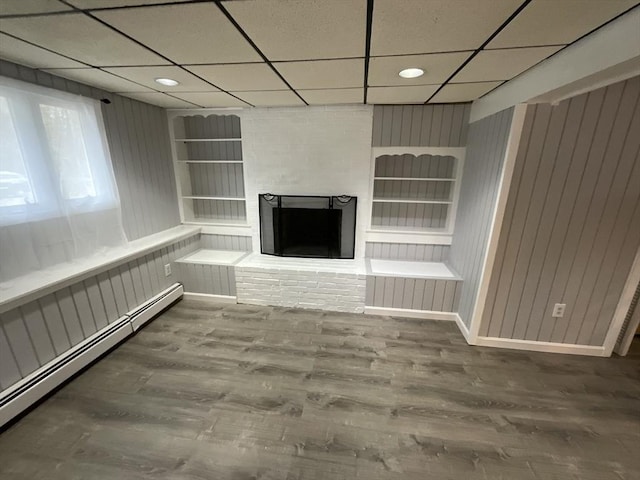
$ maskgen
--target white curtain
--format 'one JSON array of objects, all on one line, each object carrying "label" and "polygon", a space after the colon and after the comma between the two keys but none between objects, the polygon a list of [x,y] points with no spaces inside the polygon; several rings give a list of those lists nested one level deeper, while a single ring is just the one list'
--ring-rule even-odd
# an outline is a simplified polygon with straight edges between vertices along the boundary
[{"label": "white curtain", "polygon": [[0,281],[6,282],[18,276],[65,262],[73,262],[125,243],[126,239],[122,225],[119,197],[111,163],[99,101],[6,78],[0,76]]}]

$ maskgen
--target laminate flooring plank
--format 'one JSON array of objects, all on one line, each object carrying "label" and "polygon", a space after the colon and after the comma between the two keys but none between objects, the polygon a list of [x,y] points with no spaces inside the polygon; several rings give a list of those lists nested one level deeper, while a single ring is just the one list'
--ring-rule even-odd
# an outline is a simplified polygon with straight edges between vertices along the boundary
[{"label": "laminate flooring plank", "polygon": [[636,341],[627,357],[606,359],[472,347],[467,345],[453,322],[322,312],[287,308],[213,303],[205,300],[181,300],[0,434],[0,477],[10,479],[217,479],[314,479],[421,480],[425,478],[479,480],[597,479],[602,480],[640,478],[640,458],[634,454],[640,441],[640,342]]}]

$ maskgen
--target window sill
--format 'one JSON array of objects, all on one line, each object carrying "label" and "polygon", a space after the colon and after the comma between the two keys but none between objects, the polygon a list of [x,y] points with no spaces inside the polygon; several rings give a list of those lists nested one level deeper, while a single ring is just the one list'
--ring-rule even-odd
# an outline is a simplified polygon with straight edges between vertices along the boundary
[{"label": "window sill", "polygon": [[130,242],[126,246],[109,249],[96,255],[68,263],[60,264],[44,270],[36,271],[6,282],[0,283],[0,314],[60,289],[101,273],[128,261],[200,233],[201,227],[182,225]]}]

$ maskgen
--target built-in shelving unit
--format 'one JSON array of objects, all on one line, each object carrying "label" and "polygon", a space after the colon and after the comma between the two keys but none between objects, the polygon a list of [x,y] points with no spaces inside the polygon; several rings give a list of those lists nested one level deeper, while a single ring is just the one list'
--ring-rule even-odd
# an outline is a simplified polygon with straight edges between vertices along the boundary
[{"label": "built-in shelving unit", "polygon": [[224,112],[175,115],[170,117],[170,123],[182,222],[186,224],[213,225],[246,225],[246,216],[241,125],[239,116]]},{"label": "built-in shelving unit", "polygon": [[388,147],[374,149],[373,158],[371,221],[369,232],[407,234],[451,235],[453,227],[463,160],[463,151],[458,148],[453,149],[422,147]]}]

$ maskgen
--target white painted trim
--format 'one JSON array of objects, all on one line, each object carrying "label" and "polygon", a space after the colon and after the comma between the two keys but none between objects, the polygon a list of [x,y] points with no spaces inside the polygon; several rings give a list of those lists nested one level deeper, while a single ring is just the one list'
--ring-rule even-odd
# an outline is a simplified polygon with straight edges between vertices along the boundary
[{"label": "white painted trim", "polygon": [[594,356],[603,357],[608,356],[603,346],[578,345],[570,344],[513,339],[478,336],[474,345],[481,346],[541,352]]},{"label": "white painted trim", "polygon": [[[638,284],[640,281],[640,247],[636,255],[615,311],[608,331],[604,343],[604,347],[609,357],[614,349],[618,338],[624,325],[624,320],[629,309]],[[634,335],[637,328],[637,323],[633,329],[631,324],[630,324],[627,328],[620,350],[616,352],[620,355],[626,355]]]},{"label": "white painted trim", "polygon": [[251,231],[251,226],[247,224],[242,224],[240,225],[202,225],[201,230],[202,234],[229,235],[238,236],[242,236],[252,238]]},{"label": "white painted trim", "polygon": [[211,294],[196,293],[188,292],[184,292],[183,297],[186,300],[190,299],[195,300],[210,300],[219,303],[226,303],[237,304],[237,296],[231,296]]},{"label": "white painted trim", "polygon": [[636,8],[626,14],[535,66],[521,75],[507,82],[473,103],[469,122],[474,122],[512,106],[529,100],[630,60],[640,55],[640,8]]},{"label": "white painted trim", "polygon": [[125,246],[108,249],[105,253],[98,254],[72,263],[63,263],[50,268],[19,277],[11,281],[11,287],[2,290],[2,302],[0,302],[0,314],[36,299],[106,271],[114,267],[163,248],[200,233],[200,227],[188,226],[178,226],[173,228],[129,242]]},{"label": "white painted trim", "polygon": [[482,266],[480,283],[474,303],[470,325],[470,343],[475,344],[479,331],[490,282],[493,267],[495,260],[507,202],[516,161],[526,113],[527,105],[521,104],[514,107],[508,141],[500,180],[496,205],[492,218],[488,244]]},{"label": "white painted trim", "polygon": [[364,314],[375,315],[392,316],[440,321],[456,321],[457,313],[423,310],[419,310],[396,308],[377,307],[371,306],[364,306]]},{"label": "white painted trim", "polygon": [[461,318],[458,313],[455,313],[455,321],[460,331],[469,345],[473,345],[475,344],[471,342],[470,333],[468,328],[465,324]]},{"label": "white painted trim", "polygon": [[[101,341],[77,356],[10,401],[0,407],[0,427],[29,407],[45,395],[90,363],[133,333],[131,325],[127,316],[123,316],[116,322],[117,328],[108,336]],[[65,359],[71,357],[84,348],[107,330],[114,329],[114,323],[110,324],[31,374],[2,393],[2,397],[7,397],[30,381],[42,372]]]},{"label": "white painted trim", "polygon": [[445,245],[451,245],[452,241],[452,236],[449,234],[441,234],[443,235],[414,232],[399,232],[376,230],[374,229],[365,231],[365,242],[388,243],[405,243],[422,244]]},{"label": "white painted trim", "polygon": [[182,199],[183,194],[182,189],[181,179],[183,175],[181,170],[186,167],[178,162],[178,157],[175,138],[174,127],[173,122],[176,117],[167,112],[167,119],[169,136],[170,146],[172,157],[172,163],[174,174],[174,178],[176,186],[176,201],[178,205],[181,222],[184,222],[185,217],[184,210],[184,203]]},{"label": "white painted trim", "polygon": [[[0,400],[8,398],[48,370],[53,370],[32,386],[0,407],[0,427],[12,419],[52,390],[113,347],[134,333],[138,328],[176,300],[182,295],[183,288],[181,284],[177,283],[162,292],[92,335],[7,389],[0,394]],[[55,365],[62,365],[56,369]],[[71,359],[66,363],[66,359]]]},{"label": "white painted trim", "polygon": [[136,331],[162,311],[182,296],[184,292],[183,286],[179,283],[172,284],[173,285],[144,303],[133,310],[127,313],[130,319],[133,330]]},{"label": "white painted trim", "polygon": [[548,103],[555,105],[566,99],[570,98],[632,78],[640,75],[640,55],[638,57],[606,69],[577,81],[552,91],[530,99],[528,103]]}]

